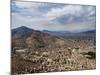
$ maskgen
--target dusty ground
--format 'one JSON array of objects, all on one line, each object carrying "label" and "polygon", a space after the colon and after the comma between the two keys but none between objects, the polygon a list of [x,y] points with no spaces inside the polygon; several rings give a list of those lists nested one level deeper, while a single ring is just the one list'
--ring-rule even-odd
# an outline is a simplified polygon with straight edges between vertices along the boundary
[{"label": "dusty ground", "polygon": [[[12,55],[12,74],[18,74],[33,73],[50,72],[67,71],[80,70],[84,70],[95,69],[96,67],[96,48],[94,40],[89,40],[85,39],[81,40],[77,39],[64,39],[63,41],[59,39],[58,38],[59,42],[58,41],[53,45],[49,45],[51,46],[35,49],[25,49],[25,51],[21,50],[23,51],[16,51],[16,53]],[[57,46],[56,44],[57,42]]]}]

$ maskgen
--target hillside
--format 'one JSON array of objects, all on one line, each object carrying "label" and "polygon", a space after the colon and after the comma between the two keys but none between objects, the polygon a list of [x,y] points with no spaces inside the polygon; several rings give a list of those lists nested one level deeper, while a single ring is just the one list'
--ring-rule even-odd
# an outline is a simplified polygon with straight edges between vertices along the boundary
[{"label": "hillside", "polygon": [[[92,36],[94,36],[95,38],[95,35],[90,36],[90,37],[85,36],[85,38],[83,37],[74,36],[73,38],[68,38],[60,36],[56,36],[49,34],[49,33],[36,30],[31,29],[26,27],[18,27],[20,28],[13,29],[12,32],[12,66],[12,73],[13,75],[20,74],[34,73],[51,72],[65,71],[74,70],[78,70],[95,69],[96,67],[96,49],[95,51],[96,47],[95,41],[96,41]],[[92,39],[89,39],[90,38]]]},{"label": "hillside", "polygon": [[47,33],[42,32],[37,30],[30,29],[26,27],[23,26],[12,30],[12,48],[13,50],[27,48],[31,49],[40,48],[45,46],[49,46],[54,44],[55,40],[57,40],[57,37],[51,36]]}]

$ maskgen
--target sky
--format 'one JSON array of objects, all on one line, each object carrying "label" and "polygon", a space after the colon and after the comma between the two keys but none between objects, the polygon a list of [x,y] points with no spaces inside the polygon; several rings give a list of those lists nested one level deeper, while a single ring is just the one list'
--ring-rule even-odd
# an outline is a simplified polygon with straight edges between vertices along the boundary
[{"label": "sky", "polygon": [[85,5],[68,4],[52,3],[40,2],[18,1],[12,0],[11,8],[12,24],[12,29],[22,26],[26,26],[33,29],[38,30],[43,30],[58,31],[62,31],[77,32],[81,32],[85,31],[94,30],[96,25],[96,8],[95,6]]}]

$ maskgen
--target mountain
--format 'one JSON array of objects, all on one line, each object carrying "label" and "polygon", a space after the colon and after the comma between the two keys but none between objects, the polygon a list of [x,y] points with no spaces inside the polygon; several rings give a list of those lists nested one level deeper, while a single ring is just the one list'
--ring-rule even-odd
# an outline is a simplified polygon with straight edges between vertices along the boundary
[{"label": "mountain", "polygon": [[44,30],[42,31],[51,35],[60,36],[68,36],[66,37],[73,36],[89,36],[93,35],[93,37],[96,33],[96,30],[92,30],[81,32],[75,33],[67,31],[54,31]]},{"label": "mountain", "polygon": [[20,37],[25,36],[31,34],[32,34],[32,33],[34,30],[24,26],[19,27],[14,29],[12,29],[12,37]]},{"label": "mountain", "polygon": [[31,29],[24,26],[20,27],[17,28],[13,29],[12,30],[12,48],[13,50],[17,48],[17,49],[28,48],[35,49],[33,48],[38,48],[46,46],[50,44],[53,44],[54,41],[52,37],[47,33],[46,33],[36,30]]},{"label": "mountain", "polygon": [[[43,31],[45,32],[32,29],[25,27],[21,26],[23,27],[16,28],[12,30],[13,35],[12,33],[11,43],[12,47],[11,52],[11,65],[12,73],[13,75],[18,74],[36,73],[46,72],[61,71],[74,70],[78,68],[79,69],[86,69],[95,68],[95,56],[96,40],[94,39],[89,39],[92,37],[87,38],[87,35],[94,33],[94,31],[88,31],[80,33],[72,33],[64,31],[46,31],[48,30]],[[68,37],[55,36],[49,35],[51,34],[60,35],[66,36]],[[84,34],[86,34],[85,37],[85,38],[82,36],[81,38],[80,36]],[[79,66],[81,65],[76,63],[81,63],[82,67],[81,67]],[[70,37],[67,36],[71,35],[70,36]],[[85,39],[84,41],[83,38]],[[90,63],[91,61],[91,65]],[[93,35],[94,37],[94,34]]]},{"label": "mountain", "polygon": [[66,35],[67,34],[71,34],[71,32],[67,31],[54,31],[44,30],[42,31],[51,35],[62,36]]},{"label": "mountain", "polygon": [[91,37],[95,38],[95,31],[88,31],[80,33],[73,33],[65,31],[49,31],[47,30],[41,31],[28,28],[28,27],[23,26],[21,27],[17,27],[19,28],[12,29],[12,50],[27,48],[30,49],[36,49],[38,48],[52,46],[52,47],[55,46],[59,46],[57,45],[61,46],[65,44],[65,42],[66,44],[65,39],[70,38],[70,39],[73,38],[80,39],[80,38],[84,39],[87,38],[85,39],[89,38],[93,38]]},{"label": "mountain", "polygon": [[96,33],[96,32],[95,28],[94,30],[91,30],[83,32],[81,33],[88,33],[86,34],[92,33]]}]

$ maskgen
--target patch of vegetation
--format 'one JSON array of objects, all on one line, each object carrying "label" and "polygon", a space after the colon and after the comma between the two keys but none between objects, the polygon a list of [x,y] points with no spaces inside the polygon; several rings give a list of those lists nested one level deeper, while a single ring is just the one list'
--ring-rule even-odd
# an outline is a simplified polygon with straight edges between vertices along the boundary
[{"label": "patch of vegetation", "polygon": [[96,59],[96,53],[95,52],[91,52],[91,51],[85,54],[90,55],[86,58],[91,59]]}]

